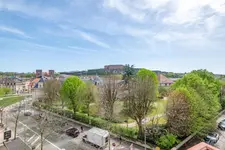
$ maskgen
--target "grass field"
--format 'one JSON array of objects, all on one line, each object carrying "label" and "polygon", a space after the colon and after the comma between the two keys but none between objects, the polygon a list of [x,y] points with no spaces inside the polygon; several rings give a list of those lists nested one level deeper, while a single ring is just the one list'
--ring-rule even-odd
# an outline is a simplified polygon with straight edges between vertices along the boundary
[{"label": "grass field", "polygon": [[7,97],[2,99],[1,101],[0,99],[0,107],[5,107],[18,102],[24,99],[24,97],[22,96],[18,96],[20,97],[11,97],[7,98]]}]

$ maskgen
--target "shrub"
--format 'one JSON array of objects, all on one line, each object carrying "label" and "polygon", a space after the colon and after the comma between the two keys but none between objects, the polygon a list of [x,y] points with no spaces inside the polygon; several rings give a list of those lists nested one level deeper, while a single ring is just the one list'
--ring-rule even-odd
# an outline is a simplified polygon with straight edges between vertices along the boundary
[{"label": "shrub", "polygon": [[117,125],[112,125],[111,131],[114,133],[118,134],[124,137],[133,138],[133,139],[136,138],[137,134],[137,129],[135,128],[130,128],[124,127]]},{"label": "shrub", "polygon": [[112,131],[112,132],[120,135],[124,137],[132,138],[133,139],[137,137],[137,129],[135,128],[130,128],[124,127],[117,125],[112,122],[105,120],[104,118],[91,116],[88,117],[88,116],[89,115],[77,112],[76,112],[75,116],[73,112],[74,111],[68,110],[64,110],[60,108],[55,108],[50,106],[36,101],[36,102],[33,103],[34,108],[35,107],[39,107],[41,106],[42,108],[52,112],[56,113],[60,115],[65,115],[65,117],[71,118],[72,116],[72,119],[79,121],[84,123],[89,124],[89,119],[91,125],[94,126],[108,130]]},{"label": "shrub", "polygon": [[220,103],[222,108],[225,109],[225,96],[223,96],[220,101]]},{"label": "shrub", "polygon": [[156,144],[162,148],[166,149],[167,150],[171,149],[174,145],[179,143],[179,140],[176,138],[178,137],[170,133],[166,133],[168,134],[162,136],[158,139],[156,143],[158,143]]}]

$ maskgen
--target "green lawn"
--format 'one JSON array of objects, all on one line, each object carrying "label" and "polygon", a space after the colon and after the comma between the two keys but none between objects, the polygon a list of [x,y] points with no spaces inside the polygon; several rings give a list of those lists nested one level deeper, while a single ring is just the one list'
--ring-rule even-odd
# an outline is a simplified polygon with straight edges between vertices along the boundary
[{"label": "green lawn", "polygon": [[0,107],[5,107],[18,102],[24,99],[24,97],[22,96],[18,96],[20,97],[11,97],[7,98],[7,97],[2,99],[1,101],[0,99]]},{"label": "green lawn", "polygon": [[165,100],[160,100],[158,101],[154,104],[154,108],[155,107],[150,114],[149,112],[149,116],[148,114],[149,117],[154,116],[160,114],[164,114],[166,111],[167,102],[169,101]]}]

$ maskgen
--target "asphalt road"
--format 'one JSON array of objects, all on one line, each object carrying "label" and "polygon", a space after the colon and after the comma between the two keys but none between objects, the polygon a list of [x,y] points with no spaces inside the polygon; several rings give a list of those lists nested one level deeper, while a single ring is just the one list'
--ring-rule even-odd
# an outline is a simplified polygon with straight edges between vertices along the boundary
[{"label": "asphalt road", "polygon": [[[225,150],[225,131],[223,131],[219,129],[218,130],[217,132],[220,134],[220,139],[219,140],[215,145],[215,147],[219,148],[221,150]],[[220,118],[218,118],[217,122],[218,124],[221,120],[225,119],[225,112]]]},{"label": "asphalt road", "polygon": [[[50,134],[48,135],[44,141],[44,149],[51,150],[63,150],[61,149],[70,150],[97,150],[97,149],[89,144],[84,143],[82,142],[82,138],[85,133],[85,132],[89,130],[88,128],[84,128],[84,132],[79,135],[78,137],[74,138],[70,137],[65,134],[65,130],[69,128],[70,127],[75,127],[79,129],[80,129],[80,125],[63,119],[57,118],[52,116],[54,119],[51,130]],[[24,141],[28,144],[29,147],[35,147],[35,150],[39,150],[40,148],[40,128],[38,128],[38,124],[35,116],[40,113],[39,112],[31,108],[31,102],[27,100],[25,107],[26,111],[28,110],[32,112],[32,116],[24,116],[23,114],[24,108],[23,106],[22,111],[20,114],[18,126],[17,131],[18,136]],[[18,106],[8,107],[6,114],[8,119],[3,120],[7,123],[7,125],[12,131],[14,128],[15,123],[14,125],[15,120],[14,116],[15,112],[15,108]],[[111,146],[110,150],[129,150],[129,145],[130,147],[131,143],[123,141],[119,145],[119,140],[114,138],[115,139],[111,138],[110,141],[111,145],[113,143],[117,144],[116,145],[115,149]],[[144,150],[144,148],[136,145],[134,145],[134,150]],[[56,128],[54,124],[58,122],[63,124],[61,126]],[[108,146],[105,150],[109,150]]]}]

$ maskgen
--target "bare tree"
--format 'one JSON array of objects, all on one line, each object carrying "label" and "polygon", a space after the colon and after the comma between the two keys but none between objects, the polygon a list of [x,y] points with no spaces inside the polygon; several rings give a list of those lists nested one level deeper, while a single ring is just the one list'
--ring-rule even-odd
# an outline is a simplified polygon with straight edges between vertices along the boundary
[{"label": "bare tree", "polygon": [[19,106],[15,109],[17,109],[15,113],[13,115],[12,113],[12,118],[13,116],[15,126],[14,127],[14,139],[16,139],[17,129],[18,124],[19,120],[19,118],[21,111],[22,103],[20,100]]},{"label": "bare tree", "polygon": [[143,127],[142,121],[146,116],[149,111],[153,109],[153,105],[156,100],[157,100],[156,96],[157,90],[157,85],[154,79],[150,76],[146,76],[145,78],[137,77],[129,82],[130,83],[126,86],[126,90],[124,93],[125,95],[124,100],[125,98],[124,105],[124,110],[129,117],[135,120],[138,126],[139,130],[138,135],[139,137],[143,137],[144,130]]},{"label": "bare tree", "polygon": [[0,108],[0,118],[1,116],[0,121],[1,119],[0,126],[4,127],[3,126],[3,118],[4,108]]},{"label": "bare tree", "polygon": [[86,108],[88,115],[89,117],[90,111],[90,104],[94,102],[95,102],[96,98],[96,93],[95,95],[96,91],[95,86],[91,83],[88,82],[86,85],[85,89],[83,91],[83,100],[82,100],[84,105]]},{"label": "bare tree", "polygon": [[44,88],[43,88],[45,95],[45,101],[47,104],[51,104],[56,100],[58,99],[59,95],[59,93],[61,85],[59,81],[55,79],[51,79],[53,80],[49,80],[44,83]]},{"label": "bare tree", "polygon": [[43,111],[44,112],[39,111],[39,115],[34,119],[36,119],[38,132],[40,135],[40,149],[43,150],[44,142],[46,138],[47,140],[48,136],[49,136],[54,132],[58,132],[60,128],[64,123],[62,119],[61,118],[57,118],[53,116],[53,115],[49,113],[51,112]]},{"label": "bare tree", "polygon": [[180,137],[186,136],[189,135],[190,131],[189,132],[190,118],[190,106],[188,103],[188,96],[183,93],[179,91],[173,91],[170,95],[168,100],[167,113],[167,125],[170,132]]},{"label": "bare tree", "polygon": [[119,84],[118,84],[115,76],[109,75],[104,82],[101,89],[100,88],[101,92],[101,102],[102,102],[105,113],[105,117],[110,120],[112,119],[113,115],[113,110],[115,101],[118,99]]}]

